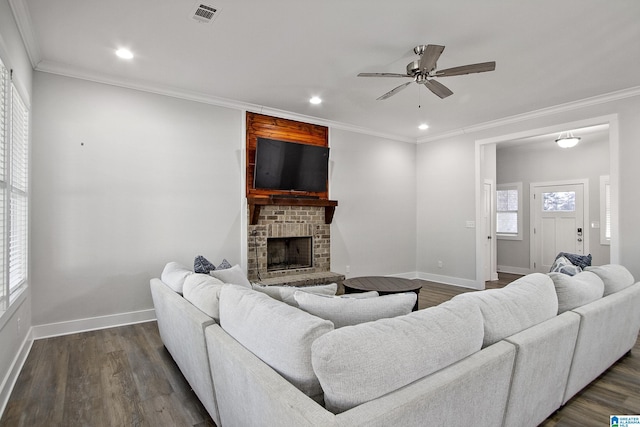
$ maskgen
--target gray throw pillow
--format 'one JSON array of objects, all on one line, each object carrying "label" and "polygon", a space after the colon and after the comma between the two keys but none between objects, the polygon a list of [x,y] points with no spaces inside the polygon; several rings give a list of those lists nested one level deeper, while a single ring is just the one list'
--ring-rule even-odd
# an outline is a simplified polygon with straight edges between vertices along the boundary
[{"label": "gray throw pillow", "polygon": [[234,284],[242,286],[247,288],[251,288],[251,284],[243,270],[237,264],[232,267],[227,269],[217,269],[208,273],[212,276],[218,279],[227,284]]},{"label": "gray throw pillow", "polygon": [[582,268],[571,263],[569,259],[563,256],[558,256],[555,260],[549,272],[556,272],[566,274],[572,276],[582,271]]}]

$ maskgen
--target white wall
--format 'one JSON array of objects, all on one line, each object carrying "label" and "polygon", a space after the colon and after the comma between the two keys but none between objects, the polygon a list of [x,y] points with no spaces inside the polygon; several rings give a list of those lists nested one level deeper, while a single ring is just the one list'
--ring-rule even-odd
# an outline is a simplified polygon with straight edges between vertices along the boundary
[{"label": "white wall", "polygon": [[[465,137],[417,145],[417,190],[416,194],[417,206],[417,249],[416,254],[417,270],[421,278],[472,287],[475,276],[475,228],[468,227],[467,221],[475,221],[475,150],[473,141]],[[442,267],[438,267],[438,261],[442,261]]]},{"label": "white wall", "polygon": [[[30,346],[29,332],[31,325],[31,292],[28,288],[13,305],[5,313],[0,309],[0,415],[3,410],[13,383],[18,374],[18,370]],[[22,96],[29,105],[31,101],[32,81],[32,70],[26,50],[23,44],[9,4],[7,0],[0,0],[0,56],[5,66],[13,70],[13,81]]]},{"label": "white wall", "polygon": [[189,101],[49,74],[36,72],[34,82],[33,158],[32,175],[32,260],[33,323],[38,325],[149,310],[153,308],[148,279],[159,276],[166,261],[178,261],[192,267],[194,257],[200,253],[218,264],[224,257],[232,263],[241,262],[242,150],[242,112]]},{"label": "white wall", "polygon": [[[551,136],[547,143],[541,143],[512,146],[506,148],[498,147],[497,154],[497,183],[523,182],[523,240],[498,240],[498,265],[505,267],[505,271],[515,271],[528,270],[530,265],[530,200],[529,187],[532,182],[543,182],[588,179],[590,206],[587,206],[590,222],[598,221],[604,225],[604,220],[600,218],[600,193],[599,176],[609,174],[609,149],[608,130],[598,134],[586,135],[576,147],[569,149],[558,148]],[[609,264],[609,245],[600,245],[600,229],[590,229],[590,224],[585,224],[585,231],[589,233],[590,246],[588,253],[592,253],[594,265]]]},{"label": "white wall", "polygon": [[[610,115],[616,115],[619,123],[619,170],[611,170],[611,175],[619,174],[620,209],[619,236],[620,263],[628,268],[636,278],[640,280],[640,229],[635,221],[640,210],[640,194],[637,190],[640,174],[637,162],[640,157],[640,125],[637,118],[640,107],[640,97],[633,96],[608,102],[589,104],[581,108],[560,110],[552,114],[540,114],[531,119],[515,121],[511,123],[474,132],[470,131],[445,139],[419,144],[417,167],[419,182],[417,195],[418,213],[417,237],[418,241],[418,269],[426,274],[444,274],[461,279],[475,280],[475,269],[468,268],[475,260],[475,238],[465,235],[461,221],[475,217],[475,182],[473,176],[474,165],[473,160],[476,141],[494,139],[502,136]],[[459,266],[456,271],[448,269],[446,260],[455,260]],[[444,269],[437,269],[437,259],[445,259]],[[446,211],[439,208],[445,205]]]},{"label": "white wall", "polygon": [[[416,241],[415,234],[416,216],[415,193],[416,189],[415,144],[403,143],[341,130],[330,129],[330,197],[339,202],[331,228],[331,270],[350,277],[368,275],[396,275],[415,276],[415,253]],[[350,273],[346,272],[346,265],[350,265]]]}]

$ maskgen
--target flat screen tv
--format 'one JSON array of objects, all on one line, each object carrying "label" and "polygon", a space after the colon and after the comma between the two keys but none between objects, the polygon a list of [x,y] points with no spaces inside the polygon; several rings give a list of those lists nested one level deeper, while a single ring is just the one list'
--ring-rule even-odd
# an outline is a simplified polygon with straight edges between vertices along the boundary
[{"label": "flat screen tv", "polygon": [[309,192],[323,192],[327,190],[328,168],[329,148],[320,146],[290,142],[258,137],[257,140],[254,179],[254,188],[288,191]]}]

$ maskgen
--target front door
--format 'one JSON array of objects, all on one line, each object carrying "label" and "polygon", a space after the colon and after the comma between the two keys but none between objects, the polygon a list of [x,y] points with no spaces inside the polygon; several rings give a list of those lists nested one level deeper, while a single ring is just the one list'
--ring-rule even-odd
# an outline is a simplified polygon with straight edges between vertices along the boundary
[{"label": "front door", "polygon": [[567,252],[577,254],[585,254],[585,249],[584,206],[584,183],[565,185],[532,185],[532,213],[531,217],[532,269],[539,272],[549,272],[558,252]]}]

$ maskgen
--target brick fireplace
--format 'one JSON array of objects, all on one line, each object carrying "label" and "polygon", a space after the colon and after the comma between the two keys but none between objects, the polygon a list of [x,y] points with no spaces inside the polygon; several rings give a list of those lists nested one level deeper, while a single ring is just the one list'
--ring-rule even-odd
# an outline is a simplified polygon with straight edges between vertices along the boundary
[{"label": "brick fireplace", "polygon": [[[330,272],[330,225],[325,223],[325,208],[315,206],[282,206],[268,205],[261,208],[257,224],[248,226],[248,276],[251,281],[258,281],[258,272],[261,280],[288,276],[324,272]],[[270,267],[269,263],[270,254],[272,259]],[[304,254],[304,261],[299,255]]]}]

